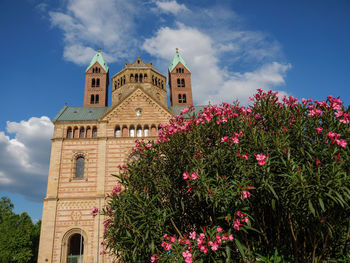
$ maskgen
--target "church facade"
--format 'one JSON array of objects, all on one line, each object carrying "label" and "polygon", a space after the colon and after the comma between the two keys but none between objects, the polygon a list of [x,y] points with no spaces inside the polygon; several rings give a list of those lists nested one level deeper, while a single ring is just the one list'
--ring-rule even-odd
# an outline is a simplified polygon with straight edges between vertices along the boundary
[{"label": "church facade", "polygon": [[186,63],[177,50],[168,69],[168,82],[170,90],[170,106],[167,105],[166,77],[153,66],[152,62],[146,63],[139,58],[131,64],[125,62],[125,67],[111,78],[111,106],[108,106],[109,88],[109,69],[100,51],[93,57],[85,73],[84,107],[69,107],[65,105],[53,120],[54,125],[47,190],[44,200],[38,262],[84,263],[113,262],[111,256],[100,254],[103,237],[103,215],[92,216],[91,212],[93,207],[100,209],[105,205],[107,194],[111,193],[117,181],[112,175],[118,173],[118,165],[126,164],[131,157],[131,151],[136,139],[155,140],[157,137],[160,124],[168,122],[169,118],[177,114],[186,106],[192,104],[191,73]]}]

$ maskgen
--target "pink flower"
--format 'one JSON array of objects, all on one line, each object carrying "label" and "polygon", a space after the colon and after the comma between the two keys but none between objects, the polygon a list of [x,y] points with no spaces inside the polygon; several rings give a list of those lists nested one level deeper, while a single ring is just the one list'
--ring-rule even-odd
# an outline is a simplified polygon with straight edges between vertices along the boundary
[{"label": "pink flower", "polygon": [[255,155],[257,162],[258,160],[259,165],[263,166],[266,162],[265,160],[267,157],[267,156],[262,154],[258,154],[256,155]]},{"label": "pink flower", "polygon": [[191,174],[192,179],[195,180],[198,178],[198,174],[195,172]]},{"label": "pink flower", "polygon": [[239,141],[238,137],[234,137],[233,139],[232,137],[232,142],[236,144],[240,143],[239,142]]},{"label": "pink flower", "polygon": [[113,195],[117,194],[121,192],[122,188],[119,182],[113,189],[112,192]]},{"label": "pink flower", "polygon": [[243,190],[242,192],[241,199],[242,200],[250,197],[250,193],[247,191]]},{"label": "pink flower", "polygon": [[185,172],[184,171],[183,176],[184,180],[187,180],[189,177],[189,173]]},{"label": "pink flower", "polygon": [[193,261],[192,257],[188,257],[185,259],[185,263],[192,263]]},{"label": "pink flower", "polygon": [[155,255],[151,256],[151,263],[154,263],[158,261],[156,260],[158,260],[156,256],[158,255],[154,254]]},{"label": "pink flower", "polygon": [[322,131],[324,129],[321,127],[317,127],[316,129],[319,135]]},{"label": "pink flower", "polygon": [[190,257],[192,257],[192,255],[189,250],[184,251],[182,252],[182,256],[185,258]]},{"label": "pink flower", "polygon": [[335,114],[335,116],[339,118],[340,117],[344,114],[343,113],[341,110],[338,110]]},{"label": "pink flower", "polygon": [[98,208],[96,207],[94,207],[93,206],[92,211],[91,213],[94,218],[96,216],[98,212]]},{"label": "pink flower", "polygon": [[345,148],[347,144],[346,140],[342,139],[340,140],[336,140],[337,144],[342,147]]},{"label": "pink flower", "polygon": [[240,219],[237,218],[233,223],[235,230],[239,231],[240,230],[240,226],[243,224],[240,223]]},{"label": "pink flower", "polygon": [[147,149],[148,148],[151,148],[152,147],[152,143],[150,143],[146,144]]},{"label": "pink flower", "polygon": [[232,241],[234,239],[232,234],[229,235],[229,240]]},{"label": "pink flower", "polygon": [[221,138],[221,142],[225,142],[230,138],[227,136],[223,136],[225,137]]},{"label": "pink flower", "polygon": [[196,238],[196,232],[194,231],[189,233],[191,234],[189,235],[190,239],[195,240]]},{"label": "pink flower", "polygon": [[218,249],[218,243],[210,241],[208,243],[212,250],[215,251]]},{"label": "pink flower", "polygon": [[217,232],[219,232],[219,233],[223,231],[223,230],[219,225],[217,228]]}]

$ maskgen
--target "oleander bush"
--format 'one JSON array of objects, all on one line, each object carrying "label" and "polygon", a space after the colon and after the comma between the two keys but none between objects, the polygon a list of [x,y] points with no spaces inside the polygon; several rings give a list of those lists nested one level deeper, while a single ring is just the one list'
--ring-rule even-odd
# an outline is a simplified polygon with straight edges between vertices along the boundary
[{"label": "oleander bush", "polygon": [[348,142],[350,134],[350,119],[349,108],[344,107],[339,98],[328,97],[326,101],[317,101],[303,99],[300,103],[295,97],[279,97],[278,93],[258,91],[252,99],[251,106],[245,107],[227,104],[209,106],[196,115],[193,107],[185,108],[179,116],[172,118],[169,123],[162,126],[158,140],[154,142],[138,141],[134,150],[134,160],[126,166],[120,167],[119,182],[114,189],[103,212],[107,219],[105,223],[105,250],[126,262],[316,262],[349,259],[350,213],[350,163]]}]

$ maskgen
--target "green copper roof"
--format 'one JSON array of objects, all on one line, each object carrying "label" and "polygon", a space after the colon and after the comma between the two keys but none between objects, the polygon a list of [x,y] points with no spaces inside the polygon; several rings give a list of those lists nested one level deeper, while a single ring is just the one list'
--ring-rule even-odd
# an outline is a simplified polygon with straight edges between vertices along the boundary
[{"label": "green copper roof", "polygon": [[[168,109],[176,115],[179,115],[182,110],[186,107],[189,107],[187,106],[169,106]],[[196,114],[204,109],[205,106],[200,105],[198,106],[194,106],[195,110],[194,108],[194,113],[196,113]]]},{"label": "green copper roof", "polygon": [[101,65],[106,72],[108,72],[108,67],[104,59],[100,50],[101,49],[99,49],[95,56],[94,56],[86,70],[87,71],[89,70],[91,66],[92,66],[97,62]]},{"label": "green copper roof", "polygon": [[169,72],[170,72],[176,67],[179,62],[181,62],[185,67],[188,71],[190,71],[186,63],[179,53],[177,48],[176,51],[176,52],[173,58],[172,62],[169,67]]},{"label": "green copper roof", "polygon": [[97,120],[110,108],[106,107],[69,107],[65,105],[55,117],[52,121],[54,122],[57,121],[84,121]]}]

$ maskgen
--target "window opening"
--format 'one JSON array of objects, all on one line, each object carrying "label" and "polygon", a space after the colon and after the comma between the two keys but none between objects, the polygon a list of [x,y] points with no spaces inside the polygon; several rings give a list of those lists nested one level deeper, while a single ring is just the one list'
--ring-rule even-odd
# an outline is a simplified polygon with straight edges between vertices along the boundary
[{"label": "window opening", "polygon": [[83,178],[84,176],[84,171],[85,161],[84,157],[81,157],[81,156],[76,159],[76,172],[75,177],[78,178]]},{"label": "window opening", "polygon": [[93,127],[92,133],[92,137],[95,138],[97,138],[97,128],[95,127]]}]

